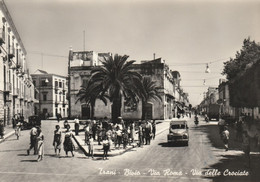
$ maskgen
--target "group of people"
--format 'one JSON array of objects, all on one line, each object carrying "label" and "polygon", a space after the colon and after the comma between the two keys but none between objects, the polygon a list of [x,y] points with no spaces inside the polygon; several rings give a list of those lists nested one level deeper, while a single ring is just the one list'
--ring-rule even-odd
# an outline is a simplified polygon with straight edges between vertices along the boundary
[{"label": "group of people", "polygon": [[[89,154],[93,159],[94,143],[95,139],[98,143],[98,145],[103,145],[103,159],[107,159],[107,155],[111,148],[114,143],[114,149],[120,149],[121,144],[125,150],[127,145],[133,143],[137,133],[138,137],[138,144],[141,148],[144,144],[149,145],[152,138],[154,139],[156,130],[155,121],[146,120],[137,122],[125,122],[122,117],[118,117],[117,122],[111,122],[106,118],[99,120],[87,120],[86,124],[84,128],[85,134],[85,142],[89,149]],[[76,130],[78,130],[76,126],[77,122],[75,120],[75,133],[77,134]]]},{"label": "group of people", "polygon": [[44,136],[40,127],[33,126],[31,130],[30,131],[30,145],[28,150],[27,151],[27,155],[29,155],[32,148],[33,150],[34,148],[34,155],[38,154],[38,158],[37,160],[38,162],[42,160],[43,158],[44,145],[43,145],[44,140]]},{"label": "group of people", "polygon": [[[37,161],[39,162],[40,161],[43,159],[44,151],[44,136],[40,127],[38,126],[33,126],[30,131],[30,145],[28,150],[27,148],[27,155],[30,155],[30,152],[33,148],[34,154],[35,155],[39,154],[38,155]],[[64,132],[64,140],[63,145],[66,156],[68,156],[68,152],[71,152],[72,157],[74,157],[74,155],[73,151],[75,150],[75,146],[73,145],[72,138],[72,131],[70,130],[70,126],[69,124]],[[54,134],[53,143],[55,154],[55,155],[60,156],[61,149],[62,143],[62,131],[59,125],[56,125],[55,127]]]}]

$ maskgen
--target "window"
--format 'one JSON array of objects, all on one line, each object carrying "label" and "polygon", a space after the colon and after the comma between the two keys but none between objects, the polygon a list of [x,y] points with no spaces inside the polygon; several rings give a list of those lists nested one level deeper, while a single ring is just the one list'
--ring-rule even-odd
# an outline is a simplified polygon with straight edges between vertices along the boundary
[{"label": "window", "polygon": [[43,94],[43,101],[47,101],[47,94]]},{"label": "window", "polygon": [[137,111],[137,104],[132,102],[129,102],[125,101],[124,104],[124,112],[130,112]]},{"label": "window", "polygon": [[36,88],[36,82],[37,81],[33,80],[33,84]]},{"label": "window", "polygon": [[59,87],[62,88],[62,82],[59,82]]},{"label": "window", "polygon": [[55,81],[55,87],[58,87],[58,81]]},{"label": "window", "polygon": [[47,86],[47,82],[45,80],[41,80],[41,85],[43,86]]},{"label": "window", "polygon": [[84,79],[82,81],[82,86],[87,86],[88,80]]}]

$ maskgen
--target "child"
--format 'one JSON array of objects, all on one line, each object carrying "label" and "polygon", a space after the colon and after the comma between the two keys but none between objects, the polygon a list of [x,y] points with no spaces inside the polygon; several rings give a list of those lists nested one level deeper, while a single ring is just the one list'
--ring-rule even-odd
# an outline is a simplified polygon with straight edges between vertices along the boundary
[{"label": "child", "polygon": [[94,155],[93,150],[94,152],[94,140],[92,136],[93,135],[89,135],[88,144],[87,142],[89,149],[89,156],[93,157],[91,158],[94,159]]},{"label": "child", "polygon": [[106,135],[105,138],[102,143],[103,143],[103,148],[104,152],[103,156],[103,160],[105,160],[105,158],[108,159],[107,157],[108,151],[110,147],[109,144],[110,146],[109,140],[108,142],[108,138]]}]

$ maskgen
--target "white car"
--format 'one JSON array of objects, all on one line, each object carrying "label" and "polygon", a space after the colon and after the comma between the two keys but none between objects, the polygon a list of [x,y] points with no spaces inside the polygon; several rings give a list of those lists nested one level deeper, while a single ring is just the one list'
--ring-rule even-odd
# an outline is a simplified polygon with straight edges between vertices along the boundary
[{"label": "white car", "polygon": [[169,133],[167,136],[168,142],[169,143],[184,143],[187,147],[188,145],[189,139],[189,135],[187,121],[185,120],[174,120],[170,122]]}]

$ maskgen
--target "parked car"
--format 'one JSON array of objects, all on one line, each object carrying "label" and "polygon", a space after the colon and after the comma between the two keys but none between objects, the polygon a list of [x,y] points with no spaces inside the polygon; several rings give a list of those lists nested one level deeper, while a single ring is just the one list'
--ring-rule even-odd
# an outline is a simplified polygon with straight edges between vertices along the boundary
[{"label": "parked car", "polygon": [[172,120],[170,123],[169,130],[169,134],[167,135],[168,143],[184,143],[187,147],[188,145],[189,139],[189,135],[187,121],[185,120]]},{"label": "parked car", "polygon": [[27,120],[25,120],[22,124],[22,129],[30,129],[34,126],[41,126],[41,118],[37,115],[32,115],[34,116],[29,116]]}]

